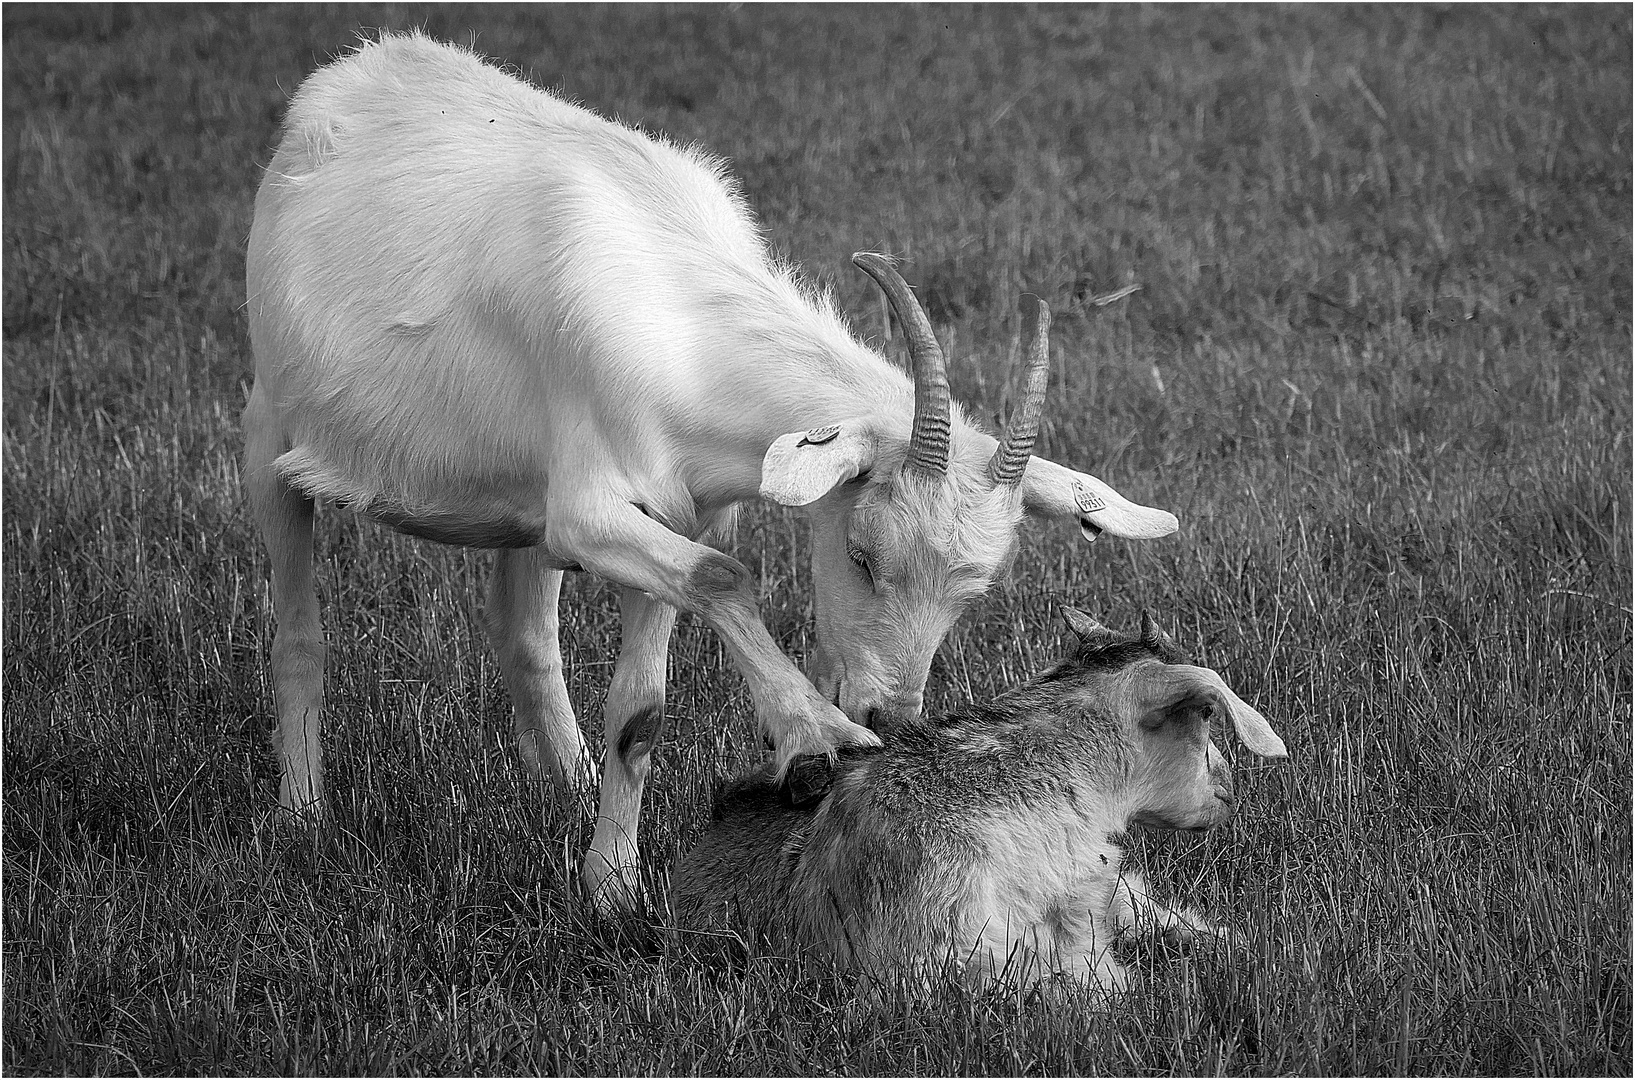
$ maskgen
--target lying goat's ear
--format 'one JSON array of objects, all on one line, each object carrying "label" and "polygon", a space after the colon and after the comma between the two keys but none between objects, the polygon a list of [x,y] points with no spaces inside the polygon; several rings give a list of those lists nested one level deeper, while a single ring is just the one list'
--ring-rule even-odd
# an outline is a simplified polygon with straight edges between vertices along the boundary
[{"label": "lying goat's ear", "polygon": [[761,490],[762,497],[786,506],[804,506],[820,499],[836,486],[867,470],[874,461],[876,440],[873,434],[855,425],[835,425],[782,435],[771,444],[763,459]]},{"label": "lying goat's ear", "polygon": [[1172,665],[1172,670],[1183,671],[1220,695],[1238,737],[1249,750],[1262,757],[1281,758],[1288,756],[1286,747],[1264,716],[1240,698],[1214,670],[1190,665]]},{"label": "lying goat's ear", "polygon": [[1224,703],[1212,688],[1200,688],[1195,692],[1189,693],[1173,703],[1144,711],[1140,721],[1141,726],[1149,730],[1154,730],[1169,724],[1180,724],[1184,725],[1201,724],[1215,719],[1223,709]]},{"label": "lying goat's ear", "polygon": [[1135,686],[1143,704],[1142,726],[1156,728],[1173,716],[1173,710],[1194,702],[1207,701],[1215,708],[1225,712],[1239,738],[1250,751],[1262,757],[1279,758],[1288,756],[1286,747],[1264,716],[1237,696],[1214,670],[1186,664],[1165,664],[1142,667]]},{"label": "lying goat's ear", "polygon": [[1168,512],[1139,505],[1129,501],[1101,480],[1089,474],[1075,471],[1045,459],[1030,457],[1021,482],[1024,506],[1029,513],[1050,519],[1076,521],[1087,540],[1094,541],[1103,531],[1129,539],[1153,539],[1171,534],[1179,527],[1176,518]]}]

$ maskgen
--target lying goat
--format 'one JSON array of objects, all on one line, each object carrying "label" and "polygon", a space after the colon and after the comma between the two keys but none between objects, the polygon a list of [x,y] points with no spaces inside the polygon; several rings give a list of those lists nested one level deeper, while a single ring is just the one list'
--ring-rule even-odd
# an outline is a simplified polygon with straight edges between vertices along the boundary
[{"label": "lying goat", "polygon": [[1230,768],[1210,739],[1212,720],[1228,718],[1247,748],[1263,757],[1286,757],[1285,747],[1263,716],[1239,698],[1213,670],[1189,665],[1172,640],[1145,616],[1140,637],[1113,632],[1076,611],[1065,615],[1079,645],[1074,655],[1017,689],[939,721],[916,721],[894,728],[887,747],[844,752],[829,795],[817,806],[793,810],[778,799],[767,767],[729,785],[716,804],[714,821],[679,865],[672,906],[683,927],[737,929],[809,950],[889,985],[903,979],[921,987],[948,963],[978,986],[996,979],[1025,986],[1061,972],[1116,994],[1127,981],[1111,946],[1145,931],[1180,940],[1215,931],[1197,915],[1156,902],[1139,876],[1122,872],[1116,837],[1133,823],[1172,829],[1203,830],[1229,819],[1233,801]]}]

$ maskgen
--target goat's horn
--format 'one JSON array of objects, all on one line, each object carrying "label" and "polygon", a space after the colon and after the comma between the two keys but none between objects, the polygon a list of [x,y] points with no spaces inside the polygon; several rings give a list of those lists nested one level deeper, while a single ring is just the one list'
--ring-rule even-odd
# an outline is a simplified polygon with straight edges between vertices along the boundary
[{"label": "goat's horn", "polygon": [[1167,633],[1161,629],[1148,611],[1143,609],[1141,623],[1140,640],[1143,645],[1153,649],[1160,649],[1167,646],[1173,646],[1173,641]]},{"label": "goat's horn", "polygon": [[1079,641],[1082,646],[1095,639],[1108,636],[1112,633],[1109,629],[1092,617],[1078,610],[1064,605],[1061,609],[1062,616],[1069,629]]},{"label": "goat's horn", "polygon": [[951,400],[943,355],[925,313],[890,260],[878,253],[860,252],[853,255],[853,263],[872,277],[882,289],[905,332],[915,381],[915,406],[912,432],[904,468],[914,468],[933,478],[941,478],[948,471]]},{"label": "goat's horn", "polygon": [[1022,300],[1024,348],[1027,360],[1023,400],[1008,422],[999,445],[989,463],[988,472],[995,485],[1014,485],[1020,483],[1036,439],[1049,379],[1049,330],[1051,318],[1049,309],[1042,299],[1032,294],[1024,294]]}]

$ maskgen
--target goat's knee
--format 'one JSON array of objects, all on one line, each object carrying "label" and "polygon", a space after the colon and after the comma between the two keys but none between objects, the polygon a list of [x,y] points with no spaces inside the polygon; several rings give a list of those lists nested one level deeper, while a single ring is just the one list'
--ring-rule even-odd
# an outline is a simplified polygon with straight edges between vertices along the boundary
[{"label": "goat's knee", "polygon": [[638,831],[645,786],[651,772],[652,752],[663,732],[664,700],[661,692],[622,703],[617,715],[610,703],[599,813],[593,839],[583,867],[584,882],[595,904],[603,910],[633,909],[641,894],[638,870]]},{"label": "goat's knee", "polygon": [[585,882],[597,904],[605,909],[632,907],[639,897],[637,836],[644,788],[651,771],[652,753],[662,735],[665,716],[665,673],[668,642],[676,614],[675,609],[636,589],[626,589],[622,596],[623,643],[606,705],[606,754],[599,813],[592,844],[584,865]]},{"label": "goat's knee", "polygon": [[664,719],[664,701],[661,695],[657,700],[641,706],[619,725],[612,750],[625,770],[639,772],[644,780],[650,768],[650,754],[662,734]]}]

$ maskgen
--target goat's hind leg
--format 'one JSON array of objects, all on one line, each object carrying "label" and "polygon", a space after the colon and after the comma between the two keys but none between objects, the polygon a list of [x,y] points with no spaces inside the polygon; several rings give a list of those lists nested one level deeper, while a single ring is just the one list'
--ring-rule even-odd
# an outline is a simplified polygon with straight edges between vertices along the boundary
[{"label": "goat's hind leg", "polygon": [[605,710],[606,750],[600,809],[593,840],[583,866],[583,880],[595,904],[604,910],[634,908],[641,893],[637,873],[637,835],[645,785],[651,769],[651,754],[661,735],[664,720],[667,649],[677,612],[675,608],[637,589],[626,587],[621,592],[622,643]]},{"label": "goat's hind leg", "polygon": [[530,773],[539,775],[547,770],[559,790],[587,804],[598,781],[596,766],[590,755],[568,697],[560,648],[558,607],[563,571],[549,565],[538,548],[498,551],[490,587],[487,617],[488,632],[513,704],[518,751]]},{"label": "goat's hind leg", "polygon": [[270,560],[273,610],[276,624],[270,659],[277,725],[274,743],[281,763],[280,806],[303,815],[316,815],[322,811],[323,779],[320,733],[325,655],[313,567],[313,501],[278,477],[272,465],[284,448],[284,435],[255,392],[245,415],[246,443],[244,476],[252,509]]}]

